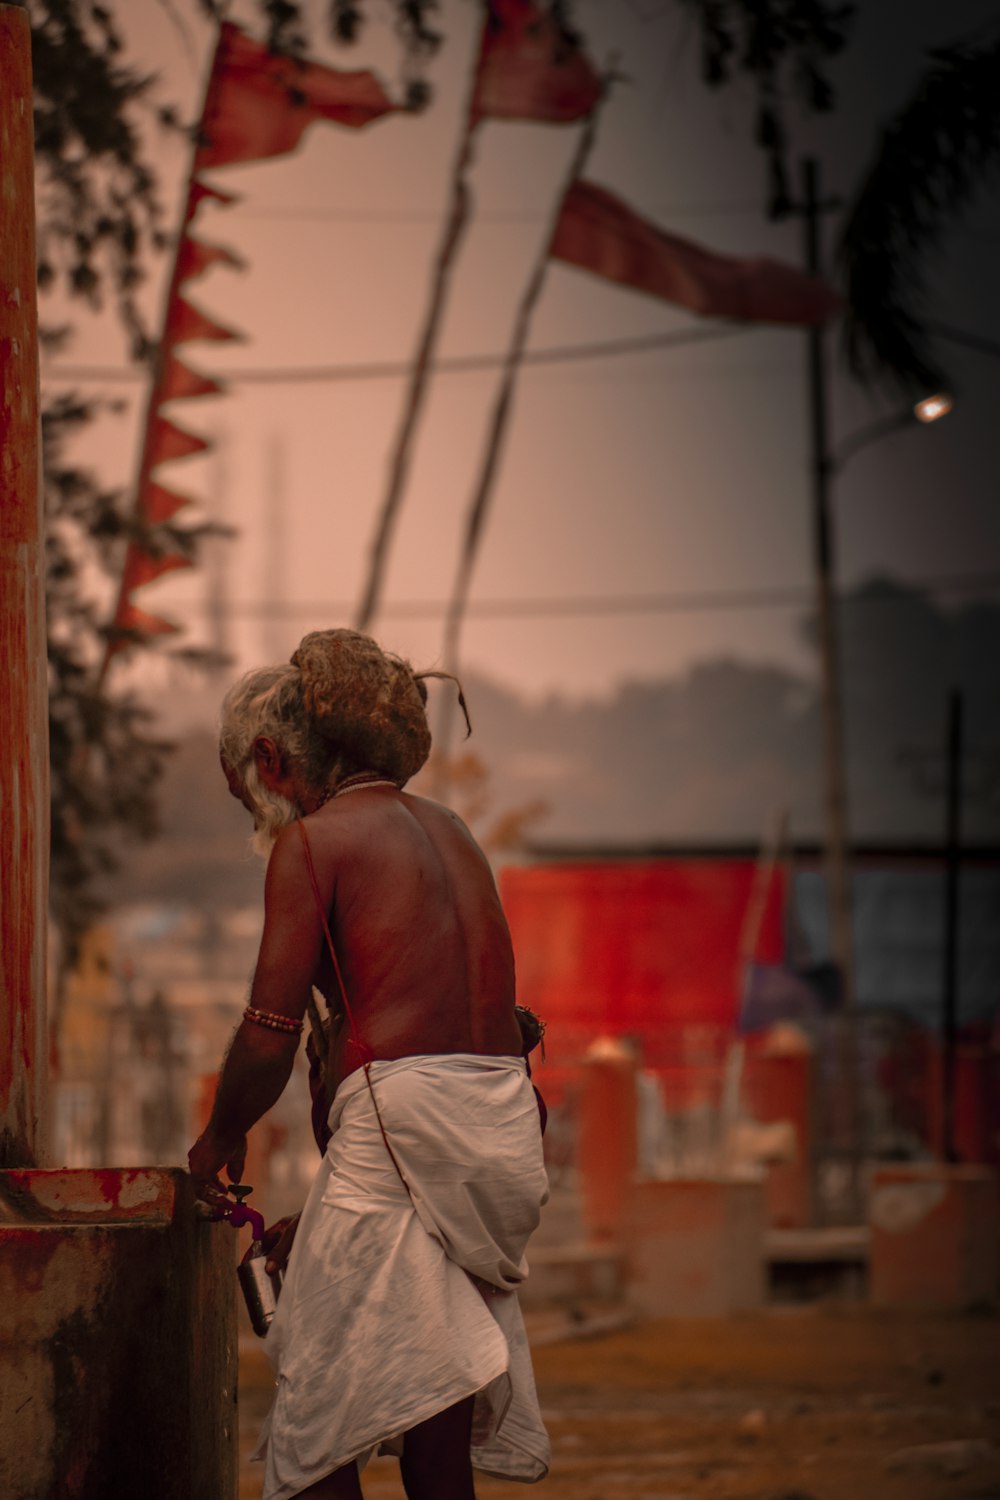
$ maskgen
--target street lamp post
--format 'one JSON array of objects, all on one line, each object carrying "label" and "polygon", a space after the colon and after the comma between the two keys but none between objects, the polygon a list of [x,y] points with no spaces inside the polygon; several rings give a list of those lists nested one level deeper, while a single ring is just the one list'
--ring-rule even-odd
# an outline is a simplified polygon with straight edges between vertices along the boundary
[{"label": "street lamp post", "polygon": [[[855,1002],[853,933],[848,845],[848,822],[840,664],[834,594],[835,562],[830,514],[830,485],[835,467],[829,450],[824,332],[821,326],[807,332],[807,360],[811,446],[812,531],[821,691],[824,837],[830,953],[840,973],[844,1012],[852,1012]],[[806,267],[814,276],[822,273],[819,226],[818,164],[812,159],[805,160],[803,176]]]},{"label": "street lamp post", "polygon": [[[952,411],[953,398],[945,392],[934,393],[851,434],[833,452],[830,448],[824,330],[819,327],[807,331],[807,367],[809,404],[813,563],[816,597],[822,715],[825,850],[830,953],[840,972],[844,1010],[850,1013],[856,1004],[841,664],[836,611],[836,554],[830,499],[832,482],[858,450],[916,422],[929,425]],[[822,275],[819,223],[824,204],[820,201],[818,164],[812,158],[803,163],[803,206],[805,261],[810,274]]]},{"label": "street lamp post", "polygon": [[[834,453],[830,449],[824,329],[820,326],[807,331],[807,358],[812,506],[812,537],[820,674],[824,837],[829,951],[841,978],[842,1028],[840,1054],[841,1108],[848,1149],[851,1208],[860,1208],[858,1167],[860,1151],[854,1025],[857,999],[856,986],[842,680],[835,591],[836,561],[830,500],[832,480],[861,448],[916,421],[927,425],[950,413],[952,398],[944,392],[929,396],[910,407],[872,423],[846,439]],[[820,214],[834,204],[820,202],[818,163],[812,158],[803,162],[803,197],[804,249],[806,268],[812,275],[821,276]]]}]

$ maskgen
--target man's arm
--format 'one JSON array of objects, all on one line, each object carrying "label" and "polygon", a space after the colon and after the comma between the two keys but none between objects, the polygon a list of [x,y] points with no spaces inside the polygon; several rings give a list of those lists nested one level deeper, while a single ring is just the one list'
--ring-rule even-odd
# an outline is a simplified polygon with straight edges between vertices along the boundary
[{"label": "man's arm", "polygon": [[[277,1102],[291,1075],[299,1037],[243,1020],[236,1032],[221,1073],[209,1125],[189,1153],[189,1167],[200,1195],[210,1199],[226,1191],[218,1175],[224,1165],[232,1182],[239,1180],[245,1156],[247,1131]],[[251,992],[251,1005],[258,1010],[302,1021],[319,957],[322,929],[298,831],[293,825],[281,832],[271,854],[265,882],[265,917],[260,949]]]}]

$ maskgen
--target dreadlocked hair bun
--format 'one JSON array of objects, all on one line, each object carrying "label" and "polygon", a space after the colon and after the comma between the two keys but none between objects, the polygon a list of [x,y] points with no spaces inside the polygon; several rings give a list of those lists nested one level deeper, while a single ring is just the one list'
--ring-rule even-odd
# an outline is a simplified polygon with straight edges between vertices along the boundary
[{"label": "dreadlocked hair bun", "polygon": [[317,734],[337,748],[338,755],[358,768],[370,769],[402,784],[419,771],[430,753],[431,737],[425,712],[426,690],[406,661],[382,650],[372,638],[351,629],[332,629],[306,634],[290,660],[301,675],[303,706]]}]

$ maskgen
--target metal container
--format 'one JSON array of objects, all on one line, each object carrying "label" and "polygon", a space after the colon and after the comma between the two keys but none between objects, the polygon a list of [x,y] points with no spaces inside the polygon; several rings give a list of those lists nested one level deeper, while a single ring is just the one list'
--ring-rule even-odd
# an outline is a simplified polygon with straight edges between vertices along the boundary
[{"label": "metal container", "polygon": [[259,1241],[253,1241],[248,1257],[238,1265],[238,1277],[254,1332],[261,1337],[265,1336],[276,1311],[282,1278],[280,1272],[272,1275],[266,1271],[266,1258]]}]

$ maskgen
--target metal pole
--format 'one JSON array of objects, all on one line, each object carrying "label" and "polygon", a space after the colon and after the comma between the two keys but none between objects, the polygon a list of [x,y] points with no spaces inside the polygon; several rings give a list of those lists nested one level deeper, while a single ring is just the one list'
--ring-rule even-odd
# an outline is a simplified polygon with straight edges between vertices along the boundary
[{"label": "metal pole", "polygon": [[[824,820],[829,935],[830,951],[840,971],[844,1011],[851,1013],[855,1005],[854,954],[848,840],[848,822],[840,664],[834,587],[836,568],[829,499],[833,463],[829,452],[824,331],[820,326],[807,332],[807,360],[811,448],[813,553],[818,621],[823,752]],[[812,274],[821,275],[819,173],[817,161],[808,158],[803,165],[805,248],[806,267]]]},{"label": "metal pole", "polygon": [[48,785],[46,638],[44,606],[44,545],[39,428],[31,38],[27,10],[0,2],[0,664],[0,722],[4,727],[0,758],[0,1167],[29,1166],[38,1160],[44,1130],[47,1072],[45,973],[49,789]]},{"label": "metal pole", "polygon": [[[829,491],[834,466],[829,447],[824,330],[819,327],[807,331],[807,363],[811,454],[813,553],[820,666],[825,861],[829,950],[840,974],[841,1010],[837,1047],[836,1081],[831,1124],[834,1139],[846,1157],[847,1175],[840,1204],[830,1206],[835,1215],[856,1220],[862,1212],[860,1107],[858,1097],[858,1060],[855,1027],[856,999],[841,676],[835,589],[836,563]],[[810,274],[821,275],[819,165],[813,158],[803,162],[803,210],[805,263]]]},{"label": "metal pole", "polygon": [[946,852],[943,963],[942,1064],[941,1095],[942,1125],[942,1154],[947,1162],[957,1161],[954,1131],[955,1064],[957,1027],[959,907],[961,829],[961,792],[963,708],[961,691],[953,690],[949,695],[946,749],[946,819],[945,846]]}]

